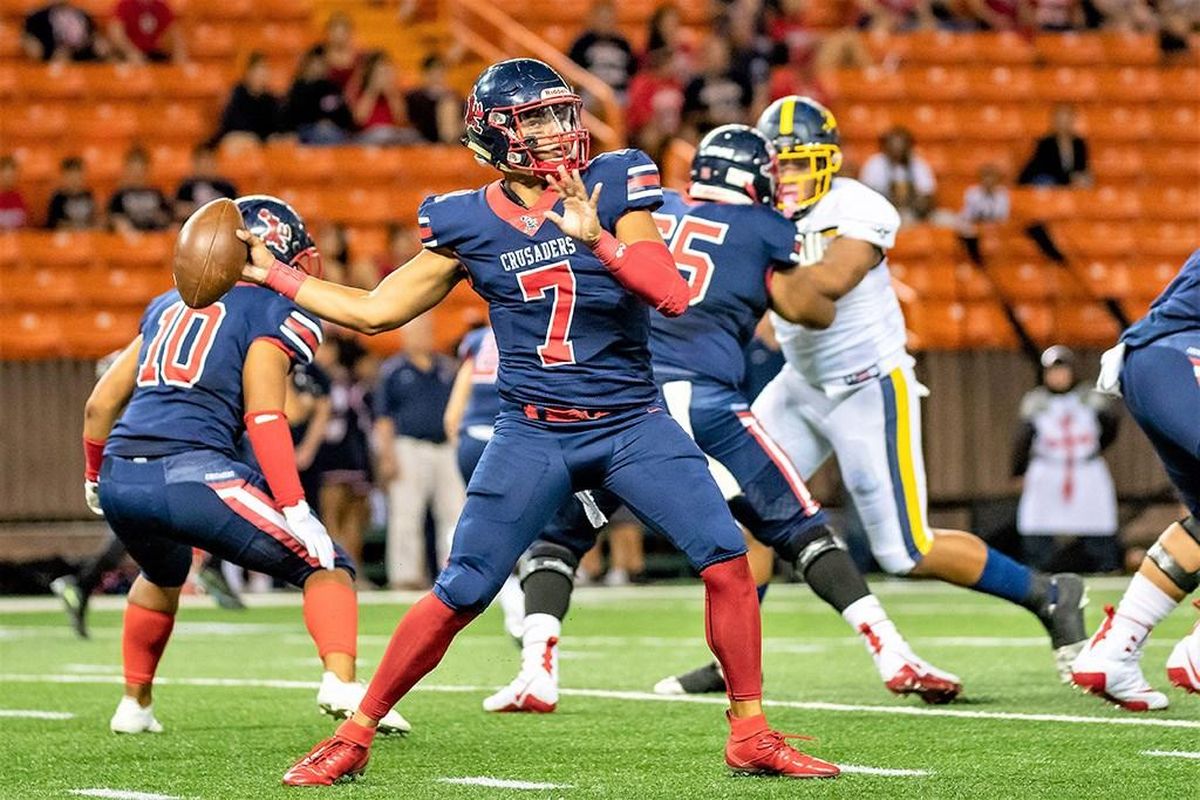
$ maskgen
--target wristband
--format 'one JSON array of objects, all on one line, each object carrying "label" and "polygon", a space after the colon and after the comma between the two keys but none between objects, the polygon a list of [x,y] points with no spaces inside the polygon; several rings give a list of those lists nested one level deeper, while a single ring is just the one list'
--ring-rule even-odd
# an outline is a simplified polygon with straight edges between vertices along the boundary
[{"label": "wristband", "polygon": [[291,300],[295,299],[302,284],[309,276],[301,270],[283,263],[276,259],[268,271],[265,279],[264,285]]},{"label": "wristband", "polygon": [[625,253],[626,246],[609,232],[602,229],[599,239],[591,249],[600,261],[612,272],[617,272],[622,266],[621,261]]},{"label": "wristband", "polygon": [[106,440],[97,440],[86,437],[83,437],[83,444],[85,464],[85,479],[89,481],[97,481],[103,457],[103,452]]}]

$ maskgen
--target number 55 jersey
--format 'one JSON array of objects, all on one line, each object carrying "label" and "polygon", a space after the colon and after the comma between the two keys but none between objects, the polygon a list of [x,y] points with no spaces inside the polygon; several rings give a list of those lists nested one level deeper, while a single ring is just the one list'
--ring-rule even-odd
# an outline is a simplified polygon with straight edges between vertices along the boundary
[{"label": "number 55 jersey", "polygon": [[239,283],[215,304],[199,309],[188,308],[174,289],[152,300],[140,322],[141,343],[136,387],[129,404],[107,440],[105,454],[126,457],[159,457],[203,449],[216,451],[236,460],[239,442],[244,432],[243,366],[251,344],[261,338],[282,349],[294,364],[310,364],[323,337],[320,322],[270,289]]},{"label": "number 55 jersey", "polygon": [[[625,290],[591,251],[544,218],[548,209],[563,214],[563,203],[549,186],[531,207],[521,205],[496,181],[482,188],[426,198],[417,215],[424,247],[452,255],[462,261],[474,290],[487,302],[499,355],[498,387],[501,397],[510,402],[544,407],[607,410],[628,408],[653,402],[658,395],[650,369],[648,342],[650,323],[647,303]],[[598,204],[600,227],[613,233],[618,220],[629,211],[656,209],[663,199],[657,167],[643,152],[631,149],[599,155],[580,173],[589,193],[602,183]]]}]

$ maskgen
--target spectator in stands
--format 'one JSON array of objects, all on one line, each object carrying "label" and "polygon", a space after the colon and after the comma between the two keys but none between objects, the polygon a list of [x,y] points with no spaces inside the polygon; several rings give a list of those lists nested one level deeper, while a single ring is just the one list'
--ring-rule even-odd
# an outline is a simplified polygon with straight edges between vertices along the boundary
[{"label": "spectator in stands", "polygon": [[24,227],[28,224],[28,210],[22,194],[16,187],[18,168],[15,158],[7,154],[0,157],[0,231],[12,230]]},{"label": "spectator in stands", "polygon": [[884,196],[900,211],[902,219],[909,222],[925,219],[933,210],[936,180],[932,170],[926,161],[914,152],[912,134],[903,126],[895,126],[884,133],[880,140],[880,152],[873,155],[864,163],[859,174],[859,180]]},{"label": "spectator in stands", "polygon": [[107,28],[108,34],[116,53],[125,61],[137,64],[147,61],[158,62],[174,61],[183,62],[186,58],[183,36],[173,11],[165,0],[118,0]]},{"label": "spectator in stands", "polygon": [[860,10],[859,27],[874,31],[893,32],[932,28],[937,23],[929,0],[856,0]]},{"label": "spectator in stands", "polygon": [[57,230],[79,230],[95,228],[97,219],[97,207],[92,191],[86,186],[83,160],[78,157],[66,157],[61,163],[61,173],[60,184],[52,196],[48,206],[47,219],[47,227]]},{"label": "spectator in stands", "polygon": [[705,43],[703,71],[689,83],[685,91],[683,108],[685,122],[697,134],[702,134],[722,124],[746,122],[753,96],[753,89],[743,76],[735,74],[731,67],[731,54],[729,41],[713,34]]},{"label": "spectator in stands", "polygon": [[684,101],[684,89],[678,75],[677,61],[669,51],[661,49],[649,54],[648,67],[640,71],[632,80],[628,97],[627,122],[631,138],[635,145],[649,154],[657,162],[661,162],[666,147],[673,138],[679,135],[682,127],[682,113]]},{"label": "spectator in stands", "polygon": [[375,397],[375,444],[378,461],[378,478],[389,490],[388,534],[386,559],[388,582],[392,588],[422,588],[429,585],[424,532],[427,510],[435,520],[437,564],[443,564],[465,496],[453,449],[447,443],[442,419],[458,367],[453,359],[433,351],[432,320],[426,315],[404,326],[403,352],[384,364]]},{"label": "spectator in stands", "polygon": [[280,131],[281,104],[279,100],[269,89],[269,69],[265,54],[256,50],[249,56],[245,72],[240,83],[234,88],[223,112],[215,140],[222,141],[226,139],[262,142]]},{"label": "spectator in stands", "polygon": [[1088,149],[1086,141],[1078,134],[1075,111],[1070,105],[1060,104],[1054,109],[1052,130],[1037,142],[1034,152],[1020,174],[1019,183],[1026,185],[1059,186],[1088,186],[1092,183],[1088,167]]},{"label": "spectator in stands", "polygon": [[[1159,28],[1159,22],[1146,0],[1084,0],[1084,12],[1088,22],[1088,27],[1102,27],[1108,29],[1134,33],[1157,32]],[[1196,6],[1195,0],[1187,0],[1191,5]]]},{"label": "spectator in stands", "polygon": [[430,54],[422,61],[422,78],[421,85],[407,94],[405,98],[408,118],[424,140],[431,142],[456,143],[462,134],[463,98],[450,86],[446,64],[442,57],[436,54]]},{"label": "spectator in stands", "polygon": [[615,4],[610,0],[599,0],[592,4],[586,28],[570,47],[568,55],[575,62],[610,86],[623,99],[634,70],[634,57],[632,48],[628,41],[621,33],[617,23]]},{"label": "spectator in stands", "polygon": [[363,63],[363,55],[354,42],[354,29],[352,20],[344,11],[335,11],[329,18],[325,27],[325,39],[313,47],[312,52],[323,54],[328,70],[328,78],[345,91]]},{"label": "spectator in stands", "polygon": [[984,164],[979,171],[979,182],[967,188],[964,193],[964,204],[959,217],[959,235],[971,258],[976,264],[982,264],[983,260],[979,245],[979,229],[981,225],[1007,222],[1010,214],[1010,201],[1007,189],[1001,182],[1001,172],[994,164]]},{"label": "spectator in stands", "polygon": [[694,56],[691,45],[687,39],[682,24],[681,14],[677,6],[667,3],[656,7],[649,20],[646,50],[646,55],[664,50],[680,58],[680,65],[685,74],[690,74],[694,63]]},{"label": "spectator in stands", "polygon": [[[1023,560],[1035,568],[1051,571],[1107,572],[1116,570],[1121,562],[1116,536],[1118,528],[1117,500],[1112,478],[1102,454],[1114,441],[1118,432],[1119,416],[1108,399],[1077,378],[1074,353],[1064,346],[1052,346],[1041,355],[1041,384],[1025,394],[1020,405],[1020,423],[1014,449],[1012,473],[1022,486],[1017,523],[1022,542]],[[1077,551],[1069,556],[1063,546],[1071,542]]]},{"label": "spectator in stands", "polygon": [[1042,32],[1066,32],[1083,29],[1085,25],[1084,12],[1080,0],[1028,0],[1029,6],[1027,16],[1035,30]]},{"label": "spectator in stands", "polygon": [[806,0],[776,0],[768,10],[767,25],[767,33],[773,43],[784,51],[788,62],[797,65],[803,65],[811,62],[821,41],[821,34],[812,28],[806,17],[807,5]]},{"label": "spectator in stands", "polygon": [[218,168],[215,148],[210,143],[202,143],[195,146],[192,153],[192,174],[181,182],[175,194],[174,207],[176,220],[181,222],[185,220],[199,207],[215,199],[222,198],[235,199],[239,194],[233,183],[220,175]]},{"label": "spectator in stands", "polygon": [[1172,60],[1187,58],[1191,41],[1200,30],[1200,4],[1194,0],[1153,0],[1159,23],[1159,33],[1160,47],[1165,58]]},{"label": "spectator in stands", "polygon": [[345,227],[336,223],[323,226],[317,240],[317,245],[327,275],[339,275],[337,282],[368,290],[373,289],[381,279],[381,275],[370,261],[358,260],[352,262],[349,246],[349,238]]},{"label": "spectator in stands", "polygon": [[303,144],[310,145],[341,144],[351,137],[355,124],[341,87],[329,78],[328,66],[323,52],[314,48],[303,55],[284,104],[283,113],[283,127],[289,131],[295,131]]},{"label": "spectator in stands", "polygon": [[123,233],[162,230],[169,226],[173,218],[171,206],[161,191],[147,182],[149,158],[145,150],[137,146],[128,151],[118,189],[109,201],[108,210],[110,228]]},{"label": "spectator in stands", "polygon": [[1009,31],[1016,30],[1022,26],[1026,3],[1022,0],[968,0],[968,6],[981,26],[989,30],[998,31]]},{"label": "spectator in stands", "polygon": [[405,263],[412,257],[420,252],[422,248],[418,232],[415,228],[397,223],[393,223],[388,226],[387,237],[387,252],[380,255],[376,263],[377,270],[371,288],[389,274],[397,267]]},{"label": "spectator in stands", "polygon": [[67,1],[50,3],[28,15],[25,20],[22,38],[22,46],[28,58],[45,61],[90,61],[101,60],[109,54],[110,48],[107,42],[98,31],[94,21],[88,13]]},{"label": "spectator in stands", "polygon": [[354,120],[360,129],[359,140],[365,144],[405,144],[419,140],[419,135],[407,126],[406,108],[398,84],[395,69],[390,56],[383,52],[375,52],[368,56],[358,77],[353,81],[348,93],[351,103]]},{"label": "spectator in stands", "polygon": [[769,102],[769,86],[772,65],[775,57],[770,39],[756,30],[754,15],[743,13],[732,16],[729,21],[728,39],[731,45],[730,57],[731,71],[739,81],[752,87],[751,116],[756,117]]}]

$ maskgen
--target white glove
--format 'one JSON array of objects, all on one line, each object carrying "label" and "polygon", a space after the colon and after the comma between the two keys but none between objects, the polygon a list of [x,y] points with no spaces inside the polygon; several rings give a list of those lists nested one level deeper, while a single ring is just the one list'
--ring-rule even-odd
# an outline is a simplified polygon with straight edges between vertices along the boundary
[{"label": "white glove", "polygon": [[84,486],[85,494],[85,500],[88,507],[95,515],[103,517],[104,513],[100,504],[98,492],[98,481],[85,480]]},{"label": "white glove", "polygon": [[335,551],[333,543],[324,526],[313,514],[306,501],[302,500],[295,505],[284,508],[283,512],[290,532],[295,539],[301,543],[309,554],[317,559],[322,568],[333,570],[335,563]]},{"label": "white glove", "polygon": [[1122,342],[1101,355],[1101,366],[1095,389],[1100,393],[1116,397],[1121,397],[1120,380],[1124,359],[1126,344]]}]

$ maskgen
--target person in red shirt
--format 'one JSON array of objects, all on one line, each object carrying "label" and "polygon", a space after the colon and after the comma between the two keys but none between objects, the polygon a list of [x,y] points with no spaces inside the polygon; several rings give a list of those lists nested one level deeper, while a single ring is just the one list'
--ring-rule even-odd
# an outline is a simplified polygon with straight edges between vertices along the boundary
[{"label": "person in red shirt", "polygon": [[108,27],[109,37],[117,51],[124,60],[133,63],[174,61],[181,62],[186,59],[183,37],[179,26],[175,24],[175,14],[165,0],[118,0]]},{"label": "person in red shirt", "polygon": [[393,63],[386,53],[378,52],[370,55],[364,63],[361,74],[347,94],[351,96],[354,120],[361,130],[360,141],[366,144],[395,144],[419,141],[421,137],[409,127],[404,98],[399,88]]},{"label": "person in red shirt", "polygon": [[328,67],[328,78],[346,91],[363,62],[363,55],[354,42],[354,32],[353,21],[345,12],[335,11],[326,22],[324,40],[314,46],[313,50],[323,55]]},{"label": "person in red shirt", "polygon": [[0,231],[17,229],[26,226],[28,222],[28,210],[21,193],[16,189],[17,167],[15,159],[9,155],[0,156]]}]

